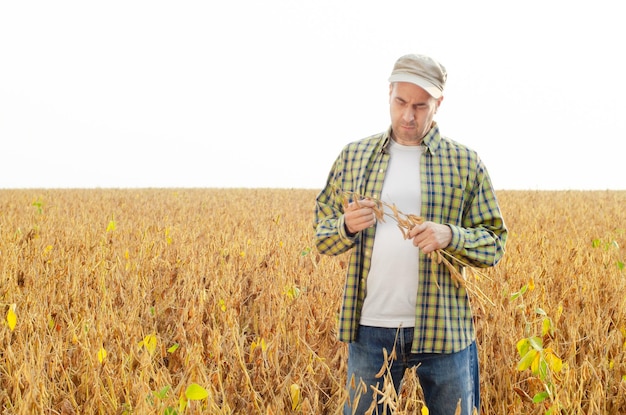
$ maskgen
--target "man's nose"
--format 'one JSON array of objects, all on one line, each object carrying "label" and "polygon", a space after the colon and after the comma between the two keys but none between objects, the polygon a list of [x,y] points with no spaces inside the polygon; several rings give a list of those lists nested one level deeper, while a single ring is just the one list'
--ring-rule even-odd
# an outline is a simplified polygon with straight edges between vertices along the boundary
[{"label": "man's nose", "polygon": [[414,119],[414,113],[410,109],[406,109],[403,113],[403,120],[406,122],[412,122]]}]

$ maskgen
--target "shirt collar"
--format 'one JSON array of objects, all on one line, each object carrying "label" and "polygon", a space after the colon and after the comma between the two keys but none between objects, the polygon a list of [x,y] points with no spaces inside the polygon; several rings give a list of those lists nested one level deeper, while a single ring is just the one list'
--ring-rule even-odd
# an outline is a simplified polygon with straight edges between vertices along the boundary
[{"label": "shirt collar", "polygon": [[388,128],[383,134],[381,142],[381,146],[380,151],[383,153],[387,153],[389,152],[389,148],[391,137],[391,126],[388,127]]},{"label": "shirt collar", "polygon": [[433,120],[432,126],[428,133],[424,137],[422,141],[422,145],[426,147],[431,154],[435,154],[441,145],[441,137],[437,123]]},{"label": "shirt collar", "polygon": [[[426,147],[430,153],[435,154],[440,147],[441,143],[441,137],[437,123],[434,120],[432,123],[432,127],[424,137],[422,141],[422,145]],[[385,153],[389,153],[389,148],[391,137],[391,126],[383,133],[381,144],[381,151]]]}]

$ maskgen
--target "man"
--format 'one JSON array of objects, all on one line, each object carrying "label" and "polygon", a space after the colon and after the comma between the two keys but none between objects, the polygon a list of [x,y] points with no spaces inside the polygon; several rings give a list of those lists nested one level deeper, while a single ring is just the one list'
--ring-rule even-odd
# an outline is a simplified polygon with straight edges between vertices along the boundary
[{"label": "man", "polygon": [[[475,151],[441,135],[437,123],[432,120],[442,102],[447,73],[444,67],[428,56],[410,54],[398,58],[389,79],[389,98],[391,125],[386,131],[347,145],[334,162],[325,187],[317,196],[315,212],[315,233],[317,249],[323,254],[338,255],[352,249],[347,272],[339,325],[339,339],[348,343],[348,400],[344,410],[346,414],[364,414],[371,403],[375,413],[382,413],[383,405],[374,408],[373,391],[383,389],[383,379],[377,374],[385,364],[385,355],[394,357],[389,369],[394,386],[398,391],[405,369],[415,367],[430,415],[453,415],[460,400],[463,414],[472,414],[474,407],[479,408],[478,361],[471,307],[466,289],[455,284],[445,264],[433,264],[429,254],[437,250],[443,250],[473,267],[492,267],[503,257],[507,232],[487,170]],[[412,228],[405,240],[388,208],[385,220],[376,220],[377,203],[381,201],[403,213],[421,216],[424,222]],[[344,207],[346,197],[350,202]]]}]

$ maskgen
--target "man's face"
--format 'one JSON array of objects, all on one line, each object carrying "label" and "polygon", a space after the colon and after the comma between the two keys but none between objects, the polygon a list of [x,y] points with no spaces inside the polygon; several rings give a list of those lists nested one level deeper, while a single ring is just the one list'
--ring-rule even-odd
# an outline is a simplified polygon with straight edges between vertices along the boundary
[{"label": "man's face", "polygon": [[423,89],[413,83],[397,82],[390,85],[390,111],[392,132],[392,136],[396,142],[405,145],[417,145],[421,144],[422,139],[431,128],[434,115],[442,101],[443,97],[436,99]]}]

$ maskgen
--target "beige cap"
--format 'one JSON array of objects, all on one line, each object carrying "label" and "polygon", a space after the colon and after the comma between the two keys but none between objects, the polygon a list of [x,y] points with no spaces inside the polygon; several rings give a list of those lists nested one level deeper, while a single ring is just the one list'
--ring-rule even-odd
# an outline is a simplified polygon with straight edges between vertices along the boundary
[{"label": "beige cap", "polygon": [[447,73],[444,67],[439,63],[433,59],[427,56],[416,54],[408,54],[399,58],[395,64],[389,80],[390,83],[397,82],[407,82],[412,83],[424,89],[432,96],[437,99],[442,96],[447,77]]}]

